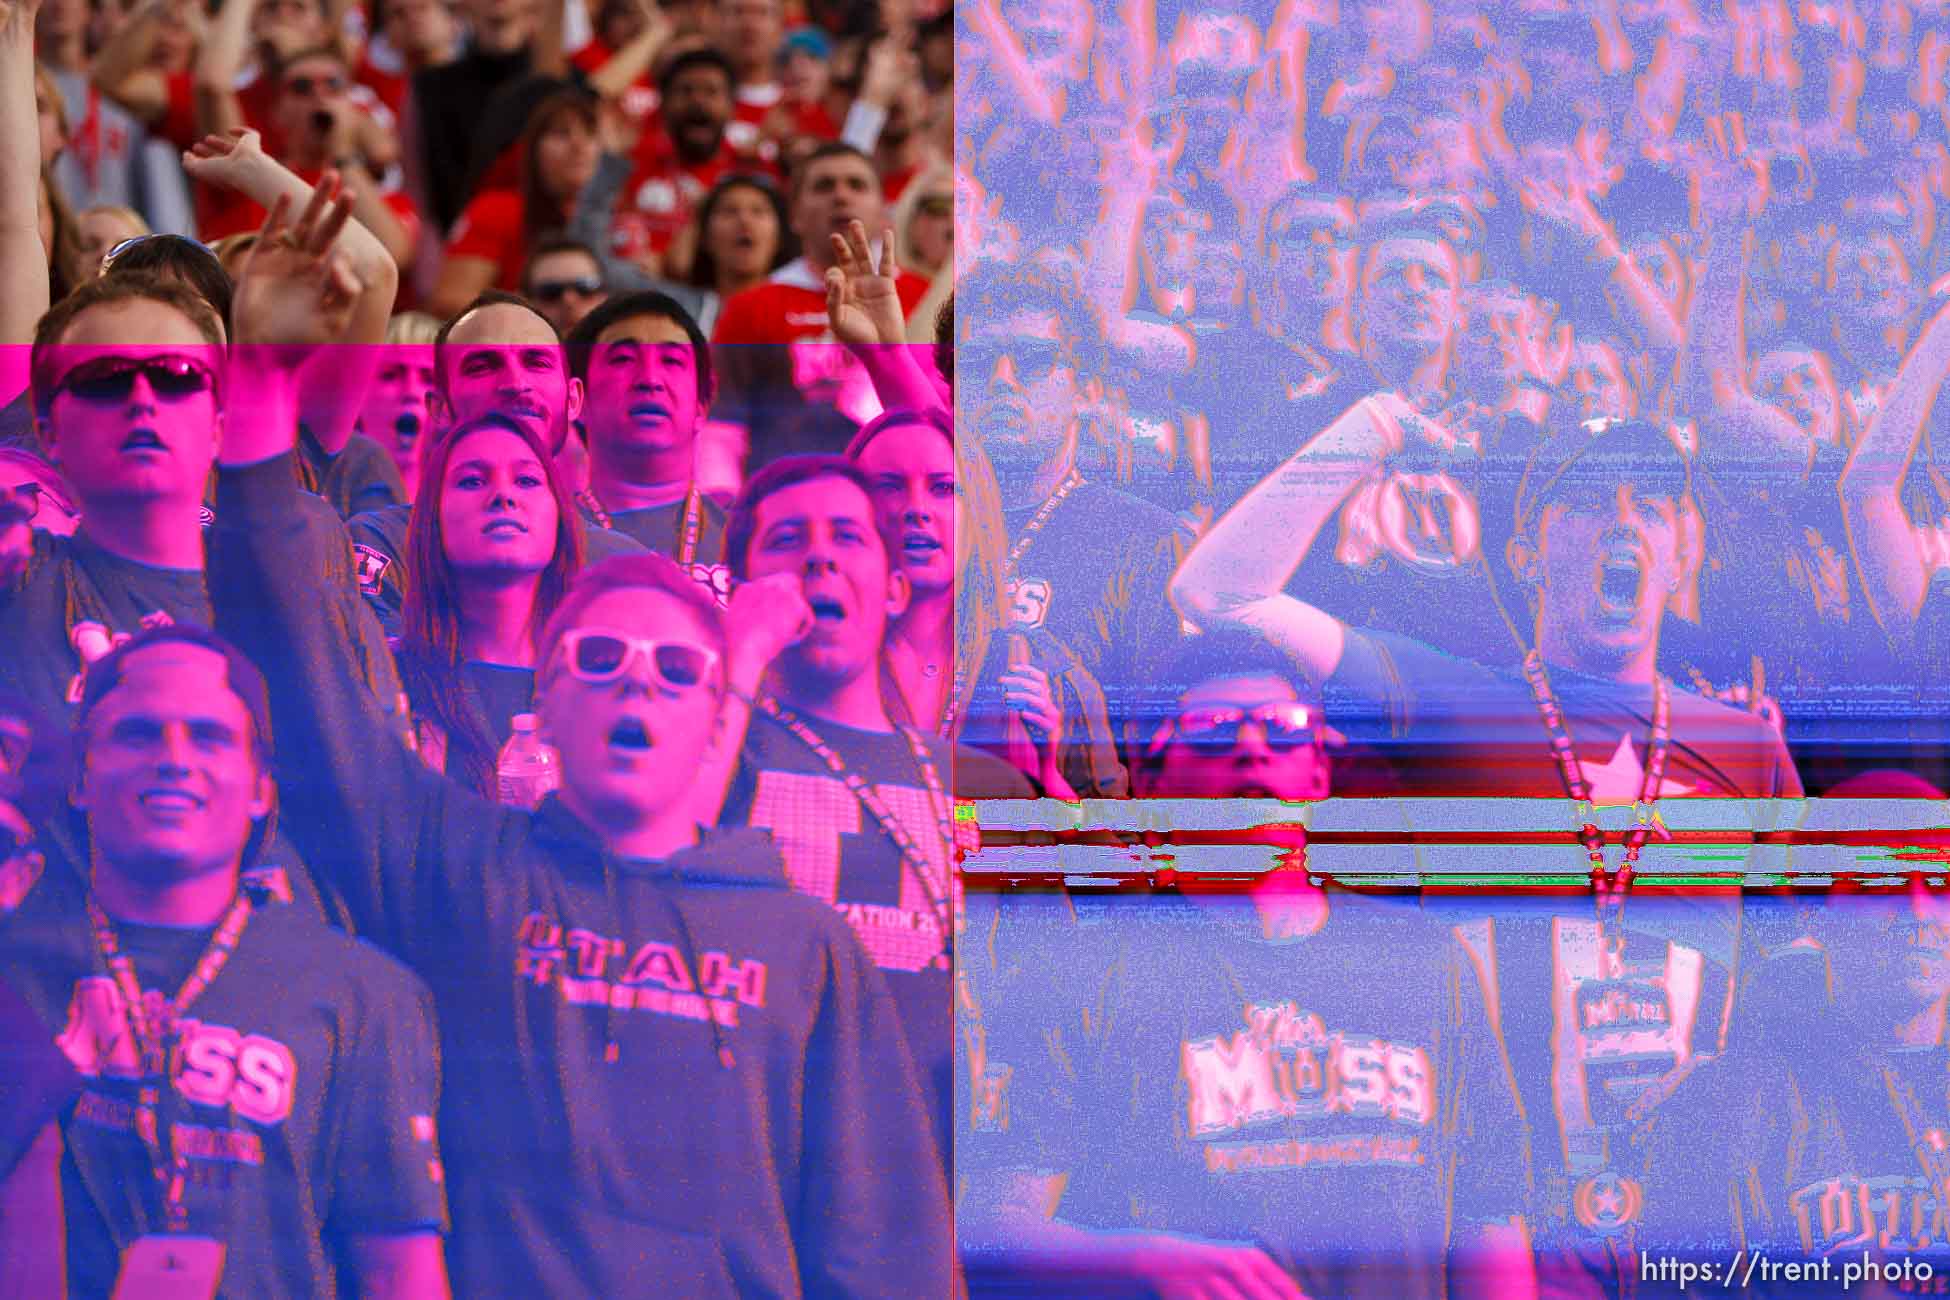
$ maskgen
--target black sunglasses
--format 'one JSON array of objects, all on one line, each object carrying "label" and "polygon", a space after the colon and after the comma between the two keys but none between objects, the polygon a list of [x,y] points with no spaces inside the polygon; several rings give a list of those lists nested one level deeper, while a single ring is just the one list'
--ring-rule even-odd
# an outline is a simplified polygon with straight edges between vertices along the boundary
[{"label": "black sunglasses", "polygon": [[213,389],[216,380],[208,367],[188,357],[163,355],[148,357],[107,356],[81,363],[66,373],[55,386],[54,393],[68,391],[79,400],[95,404],[111,405],[125,402],[131,397],[137,376],[144,376],[159,399],[171,402],[182,401]]},{"label": "black sunglasses", "polygon": [[1268,748],[1276,754],[1286,754],[1317,742],[1320,738],[1311,709],[1304,703],[1290,701],[1263,705],[1253,709],[1192,709],[1164,722],[1148,746],[1149,754],[1159,754],[1175,735],[1197,749],[1224,752],[1235,747],[1247,722],[1257,723],[1265,735]]},{"label": "black sunglasses", "polygon": [[299,96],[309,97],[316,91],[322,94],[338,94],[346,89],[347,84],[344,78],[337,76],[317,77],[299,76],[291,79],[286,83],[287,90]]},{"label": "black sunglasses", "polygon": [[574,292],[584,296],[592,296],[603,292],[604,284],[600,278],[587,276],[564,280],[555,280],[539,282],[534,285],[530,296],[540,302],[552,304],[559,301],[569,293]]}]

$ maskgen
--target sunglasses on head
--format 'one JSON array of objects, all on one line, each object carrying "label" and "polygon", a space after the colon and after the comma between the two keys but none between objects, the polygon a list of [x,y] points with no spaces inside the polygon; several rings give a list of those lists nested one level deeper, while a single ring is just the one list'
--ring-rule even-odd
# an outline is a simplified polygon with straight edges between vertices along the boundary
[{"label": "sunglasses on head", "polygon": [[660,685],[687,691],[701,686],[718,660],[717,652],[688,642],[641,639],[603,628],[578,628],[563,634],[560,651],[565,668],[578,680],[593,684],[602,684],[622,679],[638,656],[645,657]]},{"label": "sunglasses on head", "polygon": [[209,367],[189,357],[161,355],[146,357],[107,356],[84,362],[69,370],[55,386],[54,393],[67,391],[80,401],[96,404],[118,404],[131,398],[137,376],[145,377],[158,399],[171,402],[182,401],[215,388],[215,378]]},{"label": "sunglasses on head", "polygon": [[300,96],[309,96],[316,92],[323,94],[337,94],[345,91],[347,83],[344,78],[335,75],[322,77],[298,76],[286,81],[286,87],[290,92]]},{"label": "sunglasses on head", "polygon": [[1247,722],[1258,724],[1265,736],[1268,748],[1278,754],[1286,754],[1315,743],[1319,738],[1311,711],[1305,703],[1288,701],[1259,706],[1253,709],[1192,709],[1166,721],[1151,742],[1150,753],[1157,754],[1175,737],[1197,748],[1224,751],[1235,747]]},{"label": "sunglasses on head", "polygon": [[605,285],[599,277],[584,276],[565,280],[555,280],[539,282],[534,285],[530,296],[537,301],[551,304],[559,301],[572,291],[583,296],[593,296],[602,292]]}]

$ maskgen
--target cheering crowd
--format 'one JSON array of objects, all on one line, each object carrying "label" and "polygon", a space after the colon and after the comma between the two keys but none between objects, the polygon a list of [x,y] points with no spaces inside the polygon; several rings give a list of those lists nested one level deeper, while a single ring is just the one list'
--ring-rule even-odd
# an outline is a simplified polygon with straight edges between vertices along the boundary
[{"label": "cheering crowd", "polygon": [[[1560,1295],[1660,1294],[1654,1257],[1780,1259],[1950,1270],[1950,902],[1930,862],[1949,766],[1950,464],[1932,412],[1950,358],[1944,101],[1950,30],[1928,6],[1131,4],[981,0],[958,7],[752,0],[327,4],[304,0],[0,0],[0,871],[0,1295]],[[995,825],[1040,808],[1062,869],[1029,873]],[[1492,845],[1474,886],[1444,890],[1439,838],[1459,824]],[[1775,826],[1871,833],[1862,843],[1759,844]]]},{"label": "cheering crowd", "polygon": [[[1756,0],[1094,4],[1087,0],[980,0],[957,8],[957,435],[973,561],[961,651],[1044,673],[1055,699],[1021,698],[985,667],[964,740],[1006,758],[1074,811],[985,810],[958,960],[957,1233],[978,1292],[1228,1297],[1939,1293],[1950,1266],[1950,1057],[1944,1035],[1950,940],[1942,861],[1950,687],[1950,466],[1938,398],[1950,360],[1945,100],[1950,34],[1939,6]],[[976,443],[1000,486],[999,530],[974,523]]]}]

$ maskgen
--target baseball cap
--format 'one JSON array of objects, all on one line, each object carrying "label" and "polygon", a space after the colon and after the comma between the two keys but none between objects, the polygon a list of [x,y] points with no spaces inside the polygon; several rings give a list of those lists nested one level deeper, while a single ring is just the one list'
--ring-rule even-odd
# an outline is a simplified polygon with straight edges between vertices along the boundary
[{"label": "baseball cap", "polygon": [[832,57],[832,47],[830,39],[820,28],[809,25],[805,25],[793,29],[785,36],[779,48],[777,57],[781,62],[792,52],[799,51],[823,62],[829,62]]},{"label": "baseball cap", "polygon": [[1539,442],[1529,458],[1517,497],[1516,520],[1520,532],[1534,527],[1547,503],[1564,491],[1597,484],[1608,487],[1628,480],[1642,491],[1682,498],[1691,490],[1691,460],[1671,431],[1657,422],[1635,418],[1601,417],[1555,423],[1550,435]]}]

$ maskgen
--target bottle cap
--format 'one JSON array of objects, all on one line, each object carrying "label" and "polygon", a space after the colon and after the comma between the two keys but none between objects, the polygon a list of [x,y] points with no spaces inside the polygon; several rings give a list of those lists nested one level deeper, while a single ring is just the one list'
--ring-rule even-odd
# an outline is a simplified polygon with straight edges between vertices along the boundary
[{"label": "bottle cap", "polygon": [[512,726],[514,731],[524,733],[536,731],[539,725],[538,717],[530,712],[513,715]]}]

